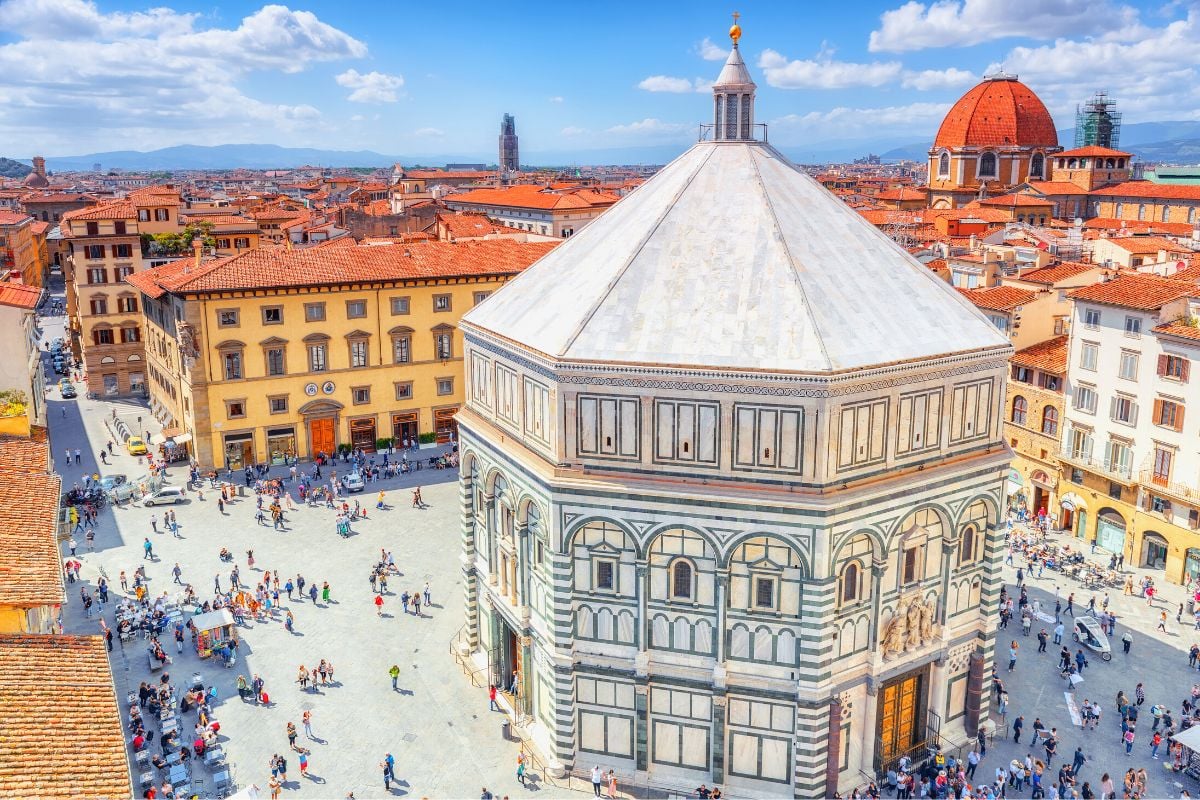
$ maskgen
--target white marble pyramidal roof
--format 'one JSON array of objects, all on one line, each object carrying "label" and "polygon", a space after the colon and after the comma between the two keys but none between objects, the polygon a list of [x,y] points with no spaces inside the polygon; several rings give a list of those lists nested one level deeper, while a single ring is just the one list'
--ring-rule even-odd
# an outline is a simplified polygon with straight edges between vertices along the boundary
[{"label": "white marble pyramidal roof", "polygon": [[[730,370],[832,373],[1008,346],[1008,340],[971,303],[768,144],[737,133],[723,139],[718,125],[714,141],[701,141],[465,316],[464,324],[490,332],[556,360]],[[735,46],[721,75],[753,91],[749,75]],[[719,81],[714,95],[728,91]]]}]

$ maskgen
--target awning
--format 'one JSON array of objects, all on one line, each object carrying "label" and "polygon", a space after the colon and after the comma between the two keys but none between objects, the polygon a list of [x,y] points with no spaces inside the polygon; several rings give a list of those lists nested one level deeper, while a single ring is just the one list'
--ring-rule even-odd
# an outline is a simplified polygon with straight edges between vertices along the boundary
[{"label": "awning", "polygon": [[215,611],[196,615],[191,619],[197,630],[202,631],[210,630],[234,624],[233,616],[227,608],[223,608]]},{"label": "awning", "polygon": [[1006,493],[1010,495],[1020,493],[1024,487],[1024,480],[1020,472],[1015,469],[1010,468],[1006,482]]},{"label": "awning", "polygon": [[188,433],[183,433],[179,435],[172,438],[176,444],[182,444],[188,442],[192,440],[192,434]]},{"label": "awning", "polygon": [[1173,737],[1175,741],[1192,750],[1196,751],[1200,751],[1200,726],[1194,726],[1177,734]]},{"label": "awning", "polygon": [[1080,497],[1075,493],[1069,492],[1061,497],[1060,504],[1062,508],[1069,511],[1080,510],[1086,510],[1086,505]]},{"label": "awning", "polygon": [[160,433],[159,434],[155,434],[149,437],[149,443],[153,445],[163,444],[167,438],[164,434]]}]

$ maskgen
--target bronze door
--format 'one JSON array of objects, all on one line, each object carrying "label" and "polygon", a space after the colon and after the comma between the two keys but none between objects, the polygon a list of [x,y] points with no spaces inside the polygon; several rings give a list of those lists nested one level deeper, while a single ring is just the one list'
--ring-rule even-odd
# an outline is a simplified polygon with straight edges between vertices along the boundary
[{"label": "bronze door", "polygon": [[882,764],[886,765],[893,760],[908,753],[914,746],[920,743],[921,718],[923,714],[923,673],[904,676],[886,684],[881,691],[878,722],[878,732],[881,751],[879,755]]}]

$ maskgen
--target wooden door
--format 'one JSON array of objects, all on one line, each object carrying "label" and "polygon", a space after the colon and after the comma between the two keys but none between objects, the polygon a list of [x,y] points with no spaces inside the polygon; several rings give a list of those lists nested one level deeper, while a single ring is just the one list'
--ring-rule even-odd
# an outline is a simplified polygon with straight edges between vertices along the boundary
[{"label": "wooden door", "polygon": [[905,754],[918,742],[922,712],[921,683],[922,675],[916,674],[903,677],[884,686],[881,693],[878,722],[881,764],[886,765],[894,759]]},{"label": "wooden door", "polygon": [[330,456],[334,453],[335,445],[334,422],[332,418],[313,419],[309,422],[310,438],[310,455],[314,457],[319,453],[323,452]]}]

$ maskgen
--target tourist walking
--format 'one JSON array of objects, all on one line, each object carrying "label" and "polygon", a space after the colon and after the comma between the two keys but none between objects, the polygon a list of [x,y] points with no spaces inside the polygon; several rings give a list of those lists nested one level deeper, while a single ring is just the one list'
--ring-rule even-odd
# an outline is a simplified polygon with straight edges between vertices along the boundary
[{"label": "tourist walking", "polygon": [[391,678],[392,686],[393,690],[398,690],[398,678],[400,671],[398,664],[393,664],[389,670],[389,674]]}]

